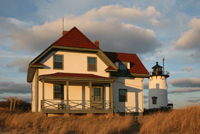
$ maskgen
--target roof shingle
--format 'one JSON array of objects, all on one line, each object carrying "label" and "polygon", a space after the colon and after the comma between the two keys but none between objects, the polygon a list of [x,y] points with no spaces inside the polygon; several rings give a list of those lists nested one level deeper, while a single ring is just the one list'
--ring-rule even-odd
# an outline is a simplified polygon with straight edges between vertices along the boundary
[{"label": "roof shingle", "polygon": [[69,77],[84,78],[94,78],[109,79],[115,79],[113,78],[100,76],[92,74],[87,74],[73,73],[55,73],[51,74],[41,75],[42,76],[50,76],[65,77]]},{"label": "roof shingle", "polygon": [[92,42],[80,31],[75,27],[74,27],[68,32],[67,32],[60,38],[55,42],[51,45],[62,46],[73,47],[86,48],[99,49],[99,47],[98,47]]},{"label": "roof shingle", "polygon": [[45,66],[43,64],[38,62],[39,63],[32,64],[34,65],[38,65]]},{"label": "roof shingle", "polygon": [[111,52],[104,52],[105,54],[113,63],[117,61],[126,61],[130,62],[130,67],[129,71],[130,73],[143,74],[149,74],[149,73],[144,66],[136,54],[123,53]]},{"label": "roof shingle", "polygon": [[116,70],[116,69],[110,66],[109,66],[105,69],[108,70]]}]

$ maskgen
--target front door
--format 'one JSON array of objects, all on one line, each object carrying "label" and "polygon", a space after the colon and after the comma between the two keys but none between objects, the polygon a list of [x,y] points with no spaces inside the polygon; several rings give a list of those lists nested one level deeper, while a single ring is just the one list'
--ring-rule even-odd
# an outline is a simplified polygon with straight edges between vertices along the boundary
[{"label": "front door", "polygon": [[92,89],[92,95],[91,93],[92,97],[92,103],[91,101],[92,105],[92,109],[100,109],[98,110],[103,109],[103,88],[99,86],[94,86]]}]

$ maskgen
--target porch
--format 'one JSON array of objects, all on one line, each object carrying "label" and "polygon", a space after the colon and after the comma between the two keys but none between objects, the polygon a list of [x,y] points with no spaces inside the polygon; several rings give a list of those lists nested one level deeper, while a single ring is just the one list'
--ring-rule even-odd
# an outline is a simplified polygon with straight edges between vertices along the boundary
[{"label": "porch", "polygon": [[[41,100],[42,109],[42,113],[50,113],[48,114],[57,113],[113,113],[113,109],[111,108],[111,104],[108,100],[102,103],[97,103],[94,101],[90,102],[90,100],[68,100],[64,100],[61,102],[56,102],[52,100]],[[100,108],[101,107],[103,108]]]},{"label": "porch", "polygon": [[[114,78],[104,77],[99,76],[90,74],[81,74],[63,73],[54,73],[56,74],[43,75],[39,76],[39,80],[41,81],[42,85],[42,97],[40,101],[41,111],[43,113],[49,114],[56,113],[106,113],[113,114],[113,83],[115,80]],[[50,91],[48,85],[52,85],[54,89],[52,90],[55,90],[55,86],[58,85],[63,88],[62,95],[60,94],[61,95],[60,99],[55,99],[55,95],[56,96],[60,95],[54,92],[53,97],[47,97],[48,92]]]}]

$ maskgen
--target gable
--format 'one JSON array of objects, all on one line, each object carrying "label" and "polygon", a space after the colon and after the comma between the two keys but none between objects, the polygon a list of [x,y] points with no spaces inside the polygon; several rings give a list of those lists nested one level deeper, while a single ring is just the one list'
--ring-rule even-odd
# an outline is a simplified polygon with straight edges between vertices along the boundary
[{"label": "gable", "polygon": [[41,61],[43,57],[44,57],[54,50],[64,50],[73,51],[90,52],[97,52],[99,49],[99,47],[98,47],[93,43],[80,31],[75,27],[73,27],[70,31],[66,32],[65,33],[65,34],[52,44],[39,55],[29,63],[34,64]]},{"label": "gable", "polygon": [[[116,70],[118,69],[115,65],[101,50],[100,48],[93,43],[81,32],[75,27],[73,27],[70,31],[66,32],[65,33],[64,35],[46,49],[43,52],[30,62],[27,74],[27,80],[28,82],[32,82],[33,77],[35,69],[40,68],[38,67],[42,68],[45,66],[39,65],[38,65],[42,60],[54,51],[58,51],[60,50],[64,51],[89,53],[97,54],[97,55],[106,65],[111,67],[115,69]],[[106,70],[106,68],[104,70],[109,71],[111,70]]]},{"label": "gable", "polygon": [[123,53],[111,52],[104,52],[107,57],[114,63],[119,61],[124,62],[130,62],[130,67],[129,72],[133,74],[143,74],[146,75],[144,76],[149,75],[149,73],[140,60],[136,54]]},{"label": "gable", "polygon": [[86,48],[99,49],[99,47],[98,47],[92,42],[80,31],[75,27],[73,27],[70,31],[63,35],[63,36],[51,45],[56,46],[62,46],[71,47]]}]

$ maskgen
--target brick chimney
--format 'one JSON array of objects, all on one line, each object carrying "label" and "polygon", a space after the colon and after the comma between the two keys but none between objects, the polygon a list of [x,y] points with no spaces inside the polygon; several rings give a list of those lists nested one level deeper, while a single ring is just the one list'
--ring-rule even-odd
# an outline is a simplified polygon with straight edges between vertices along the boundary
[{"label": "brick chimney", "polygon": [[100,41],[96,40],[95,39],[94,43],[99,49],[99,42]]},{"label": "brick chimney", "polygon": [[69,32],[67,31],[63,31],[62,34],[63,35],[67,34]]}]

